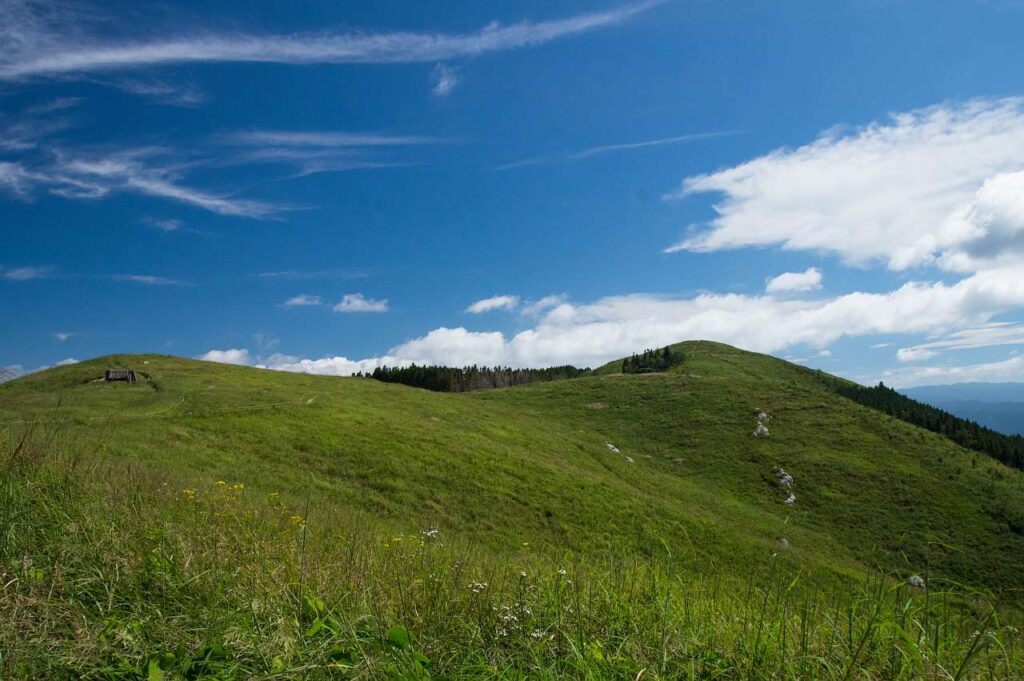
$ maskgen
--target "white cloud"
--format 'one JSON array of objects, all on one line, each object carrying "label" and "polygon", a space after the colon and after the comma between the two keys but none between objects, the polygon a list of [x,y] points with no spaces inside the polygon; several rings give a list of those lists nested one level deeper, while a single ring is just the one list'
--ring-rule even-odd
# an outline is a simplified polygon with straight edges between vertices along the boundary
[{"label": "white cloud", "polygon": [[234,349],[219,350],[213,349],[199,356],[197,359],[214,362],[248,366],[254,363],[247,349]]},{"label": "white cloud", "polygon": [[202,90],[191,84],[176,84],[159,80],[125,80],[111,84],[116,88],[134,95],[146,98],[156,103],[170,106],[187,107],[196,107],[205,101],[206,97]]},{"label": "white cloud", "polygon": [[1024,231],[1020,170],[1024,168],[1024,98],[1011,98],[942,105],[892,116],[891,120],[848,131],[837,129],[826,132],[811,144],[791,150],[783,149],[731,168],[685,179],[675,198],[707,192],[723,195],[708,226],[666,250],[713,251],[732,248],[779,245],[790,250],[830,251],[857,265],[880,259],[895,271],[938,260],[947,266],[972,271],[965,255],[1003,243]]},{"label": "white cloud", "polygon": [[44,266],[40,267],[20,267],[4,269],[0,268],[3,278],[9,281],[16,281],[20,282],[46,278],[52,275],[54,269],[49,266]]},{"label": "white cloud", "polygon": [[21,163],[0,162],[0,188],[20,198],[30,198],[35,189],[43,189],[54,195],[76,199],[99,199],[118,192],[129,192],[167,199],[223,215],[245,217],[265,217],[278,212],[283,208],[261,202],[214,194],[179,184],[181,171],[177,164],[169,161],[159,163],[153,159],[165,152],[160,149],[145,148],[125,150],[103,156],[74,156],[60,150],[52,150],[55,160],[48,162],[37,162],[37,166],[30,169]]},{"label": "white cloud", "polygon": [[463,328],[451,328],[441,327],[430,332],[422,337],[402,344],[393,349],[390,354],[402,360],[419,364],[446,364],[460,366],[477,364],[482,365],[493,365],[507,363],[509,355],[507,343],[501,332],[470,332]]},{"label": "white cloud", "polygon": [[522,314],[529,316],[536,315],[549,309],[559,306],[568,300],[567,294],[558,294],[545,296],[535,301],[527,301],[522,308]]},{"label": "white cloud", "polygon": [[1024,324],[1001,322],[957,330],[942,338],[906,348],[899,349],[897,355],[901,361],[915,361],[934,357],[944,350],[960,350],[1012,345],[1024,345]]},{"label": "white cloud", "polygon": [[294,64],[339,63],[393,63],[438,62],[453,58],[526,47],[624,22],[656,3],[645,3],[561,19],[536,22],[525,21],[510,25],[491,24],[474,33],[454,34],[400,32],[392,33],[342,33],[326,31],[310,34],[220,34],[210,31],[179,37],[116,41],[82,35],[84,29],[29,11],[9,12],[0,39],[0,78],[10,79],[194,62],[270,62]]},{"label": "white cloud", "polygon": [[338,304],[333,307],[335,312],[346,313],[382,313],[388,311],[388,299],[377,300],[365,297],[360,293],[354,294],[346,294]]},{"label": "white cloud", "polygon": [[79,360],[72,358],[66,358],[52,365],[56,367],[67,366],[77,364]]},{"label": "white cloud", "polygon": [[431,74],[432,86],[431,90],[435,96],[442,97],[447,96],[456,86],[460,80],[459,74],[456,68],[441,63],[437,63]]},{"label": "white cloud", "polygon": [[[776,353],[789,348],[808,346],[819,350],[817,357],[830,357],[826,347],[840,338],[882,334],[945,333],[968,324],[983,324],[996,315],[1024,306],[1024,279],[1014,267],[978,273],[955,284],[910,282],[888,293],[853,293],[817,300],[706,293],[691,297],[668,297],[648,295],[615,296],[580,305],[563,302],[549,308],[533,327],[508,337],[497,331],[474,332],[463,328],[440,328],[390,349],[385,356],[389,361],[460,365],[476,363],[521,366],[549,366],[569,363],[581,366],[595,366],[645,347],[657,347],[687,339],[716,340],[759,352]],[[311,370],[318,366],[335,366],[330,359],[291,362]],[[384,358],[368,358],[361,362],[382,362]]]},{"label": "white cloud", "polygon": [[12,364],[10,365],[0,367],[0,383],[3,383],[21,376],[25,374],[25,369],[23,365],[19,364]]},{"label": "white cloud", "polygon": [[474,314],[480,314],[497,310],[512,310],[519,305],[519,297],[512,295],[501,295],[479,300],[467,307],[466,312]]},{"label": "white cloud", "polygon": [[929,349],[920,347],[914,348],[901,348],[897,350],[897,359],[902,362],[911,362],[922,361],[934,358],[938,353]]},{"label": "white cloud", "polygon": [[942,253],[939,263],[947,269],[958,271],[973,271],[999,263],[1020,263],[1024,254],[1024,171],[998,174],[985,180],[972,201],[964,205],[950,216],[943,227],[944,231],[959,236],[956,244]]},{"label": "white cloud", "polygon": [[183,227],[183,223],[179,220],[175,219],[153,219],[147,218],[144,222],[157,229],[166,232],[172,232],[180,230]]},{"label": "white cloud", "polygon": [[289,147],[335,148],[424,145],[443,144],[449,140],[429,136],[407,135],[398,135],[337,131],[298,131],[276,130],[254,130],[221,135],[216,139],[224,144],[243,146]]},{"label": "white cloud", "polygon": [[881,342],[883,343],[878,343],[870,345],[870,349],[880,349],[890,347],[895,344],[891,342]]},{"label": "white cloud", "polygon": [[766,286],[766,293],[798,292],[821,289],[822,284],[822,275],[818,268],[812,267],[803,272],[786,272],[771,279]]},{"label": "white cloud", "polygon": [[1002,361],[956,366],[926,366],[887,371],[883,376],[884,382],[895,387],[908,388],[923,385],[986,381],[1024,381],[1024,357],[1017,356]]},{"label": "white cloud", "polygon": [[327,172],[409,166],[410,162],[398,159],[367,156],[367,148],[376,149],[447,144],[453,140],[427,136],[339,131],[255,130],[218,135],[214,138],[219,144],[245,148],[224,163],[249,163],[288,164],[296,167],[298,176]]},{"label": "white cloud", "polygon": [[185,286],[189,285],[187,282],[153,275],[127,274],[115,274],[110,276],[112,280],[139,284],[147,286]]},{"label": "white cloud", "polygon": [[626,151],[644,148],[687,143],[737,134],[733,131],[714,131],[687,134],[637,142],[600,145],[569,153],[553,154],[532,157],[497,166],[494,170],[507,170],[516,168],[548,164],[585,159],[613,152]]},{"label": "white cloud", "polygon": [[406,366],[411,363],[388,356],[363,360],[350,360],[344,356],[328,357],[317,359],[308,359],[282,354],[268,356],[261,366],[265,368],[302,373],[338,376],[347,376],[360,372],[372,372],[376,367],[389,366],[393,367]]},{"label": "white cloud", "polygon": [[282,306],[289,307],[317,306],[322,304],[322,298],[316,295],[300,294],[288,299]]},{"label": "white cloud", "polygon": [[77,335],[73,332],[58,332],[54,334],[55,339],[61,342],[66,341],[75,335]]}]

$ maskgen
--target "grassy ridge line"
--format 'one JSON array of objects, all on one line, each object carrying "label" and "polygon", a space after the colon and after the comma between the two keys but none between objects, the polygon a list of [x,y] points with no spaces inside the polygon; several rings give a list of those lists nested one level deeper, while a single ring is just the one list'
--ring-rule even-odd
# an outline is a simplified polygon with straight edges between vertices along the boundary
[{"label": "grassy ridge line", "polygon": [[[68,415],[67,431],[90,460],[142,465],[198,488],[220,478],[244,482],[249,489],[325,508],[384,519],[403,533],[431,525],[505,553],[522,545],[563,547],[583,554],[607,549],[650,557],[666,546],[695,570],[725,570],[744,574],[765,563],[785,536],[790,546],[779,557],[789,568],[805,570],[805,579],[827,583],[836,572],[849,576],[875,571],[929,572],[934,580],[945,579],[1010,592],[1023,586],[1019,564],[1024,542],[1012,529],[1024,507],[1021,476],[935,436],[847,402],[819,385],[807,371],[775,359],[709,343],[683,344],[686,364],[674,372],[639,376],[600,376],[463,395],[438,394],[370,381],[285,374],[153,355],[105,358],[28,377],[0,387],[0,418]],[[138,387],[85,383],[114,364],[133,364],[151,375]],[[95,415],[144,413],[184,401],[168,418],[90,422]],[[780,465],[796,477],[797,506],[787,507],[773,471]],[[770,439],[751,438],[756,408],[772,413]],[[301,399],[313,395],[315,402],[251,412],[239,409]]]},{"label": "grassy ridge line", "polygon": [[38,435],[0,458],[0,526],[6,528],[0,540],[0,673],[5,678],[195,679],[200,678],[496,678],[665,679],[888,678],[1020,679],[1024,663],[1020,626],[983,599],[942,591],[913,592],[884,578],[808,590],[799,576],[772,558],[750,574],[695,573],[669,554],[647,559],[612,550],[585,556],[525,547],[512,557],[432,531],[401,534],[328,507],[307,514],[273,494],[262,494],[231,480],[184,488],[173,475],[125,462],[94,463],[61,453],[74,448],[55,432]]}]

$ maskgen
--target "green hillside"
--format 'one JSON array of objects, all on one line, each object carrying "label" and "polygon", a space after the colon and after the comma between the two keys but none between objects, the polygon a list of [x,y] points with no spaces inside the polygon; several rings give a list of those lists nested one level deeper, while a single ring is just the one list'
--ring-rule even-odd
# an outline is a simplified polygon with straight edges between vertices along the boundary
[{"label": "green hillside", "polygon": [[[306,542],[317,535],[326,558],[343,530],[350,560],[359,535],[364,548],[401,537],[423,544],[422,531],[435,529],[450,551],[476,555],[483,566],[601,564],[616,575],[616,561],[662,575],[681,584],[703,584],[710,574],[767,589],[781,573],[809,598],[836,592],[836,579],[854,584],[886,574],[896,586],[912,574],[925,575],[934,590],[956,585],[959,612],[980,613],[986,609],[965,592],[976,589],[994,594],[1012,618],[1024,580],[1024,475],[934,435],[835,396],[811,371],[776,359],[705,341],[673,346],[686,360],[666,374],[619,375],[613,363],[582,378],[464,394],[436,393],[364,379],[297,375],[155,355],[112,356],[41,372],[0,386],[0,411],[10,462],[32,459],[40,482],[8,485],[7,571],[25,573],[28,547],[51,570],[64,540],[24,514],[38,513],[60,526],[81,526],[45,494],[48,485],[74,485],[63,493],[98,512],[131,516],[143,546],[126,563],[146,568],[153,545],[180,572],[189,503],[215,510],[225,497],[256,515],[280,508],[280,533],[301,526],[302,558],[296,566],[299,584],[307,580]],[[131,367],[142,374],[138,385],[90,382],[110,367]],[[289,668],[294,642],[247,670]],[[203,636],[182,636],[164,668],[201,648]],[[133,652],[118,663],[147,673],[153,655],[120,641]],[[951,655],[968,655],[972,630],[933,633],[954,638]],[[608,665],[608,651],[600,657],[600,675],[634,677],[641,667]],[[465,660],[435,641],[452,658],[431,668],[452,674]],[[761,410],[770,416],[767,438],[752,436]],[[845,653],[850,673],[861,654],[852,640]],[[779,484],[778,467],[793,476],[791,491]],[[430,667],[412,664],[398,675],[427,674]],[[407,621],[417,640],[430,640],[429,632]],[[98,643],[112,676],[115,655]],[[280,550],[267,538],[260,561]],[[397,598],[384,579],[381,603]],[[268,521],[251,527],[251,543],[268,526]],[[679,676],[664,664],[651,675]],[[496,674],[494,655],[478,662]],[[711,670],[703,656],[695,672]],[[392,672],[368,666],[366,675]]]}]

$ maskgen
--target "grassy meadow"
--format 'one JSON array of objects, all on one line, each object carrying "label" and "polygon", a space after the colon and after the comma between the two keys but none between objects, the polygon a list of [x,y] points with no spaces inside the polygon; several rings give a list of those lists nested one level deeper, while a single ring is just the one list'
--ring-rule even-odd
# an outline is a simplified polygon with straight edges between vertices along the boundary
[{"label": "grassy meadow", "polygon": [[[437,678],[1024,679],[1021,596],[1024,579],[1024,476],[947,440],[838,398],[807,369],[713,343],[686,343],[684,364],[665,374],[621,376],[610,366],[580,379],[464,394],[439,394],[367,380],[294,375],[153,355],[104,358],[36,374],[0,386],[3,451],[0,496],[0,674],[4,678]],[[137,386],[88,382],[119,364],[146,373]],[[780,466],[794,477],[792,506],[776,477]],[[751,436],[760,410],[769,413],[769,438]],[[925,577],[924,589],[906,585],[911,574]]]}]

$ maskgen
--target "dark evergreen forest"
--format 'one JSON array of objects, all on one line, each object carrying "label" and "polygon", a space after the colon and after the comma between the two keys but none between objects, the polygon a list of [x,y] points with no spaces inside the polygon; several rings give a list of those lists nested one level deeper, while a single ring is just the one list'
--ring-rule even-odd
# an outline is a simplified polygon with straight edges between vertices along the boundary
[{"label": "dark evergreen forest", "polygon": [[1024,437],[1005,435],[972,421],[960,418],[940,409],[914,400],[881,383],[873,387],[865,387],[853,384],[835,382],[834,387],[838,393],[864,406],[881,411],[901,420],[945,436],[960,445],[989,455],[1007,465],[1019,469],[1024,469]]},{"label": "dark evergreen forest", "polygon": [[659,349],[648,349],[639,354],[635,354],[623,360],[622,372],[626,374],[663,372],[676,365],[682,363],[683,357],[682,353],[671,351],[670,346]]},{"label": "dark evergreen forest", "polygon": [[466,367],[422,366],[416,364],[406,367],[379,367],[366,376],[388,383],[397,383],[439,392],[465,392],[473,390],[508,387],[542,381],[550,381],[574,378],[590,371],[568,365],[542,369],[524,369],[505,367],[488,367],[470,366]]}]

